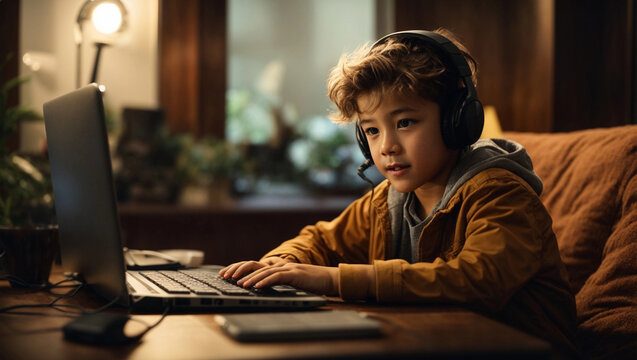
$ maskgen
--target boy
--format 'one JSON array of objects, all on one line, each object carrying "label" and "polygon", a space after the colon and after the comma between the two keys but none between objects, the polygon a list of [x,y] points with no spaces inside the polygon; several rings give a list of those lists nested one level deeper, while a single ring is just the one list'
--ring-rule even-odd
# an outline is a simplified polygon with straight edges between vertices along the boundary
[{"label": "boy", "polygon": [[444,30],[433,32],[417,31],[390,34],[373,45],[343,56],[328,78],[328,94],[339,110],[331,118],[338,122],[356,121],[360,146],[368,161],[362,168],[375,164],[386,180],[352,204],[336,219],[305,227],[297,237],[285,242],[258,261],[246,261],[230,265],[220,272],[222,277],[238,279],[238,285],[257,288],[281,284],[289,284],[316,293],[341,297],[345,300],[374,299],[379,302],[428,303],[451,303],[465,305],[552,342],[561,354],[570,354],[575,325],[575,303],[568,284],[566,271],[561,261],[550,217],[539,198],[543,184],[533,171],[530,159],[521,145],[504,140],[477,140],[483,127],[482,109],[475,92],[475,62],[463,47]]}]

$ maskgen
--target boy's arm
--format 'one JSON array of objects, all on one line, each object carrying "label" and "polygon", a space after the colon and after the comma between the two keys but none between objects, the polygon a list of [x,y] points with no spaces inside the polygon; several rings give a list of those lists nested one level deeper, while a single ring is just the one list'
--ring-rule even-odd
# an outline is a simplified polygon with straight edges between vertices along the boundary
[{"label": "boy's arm", "polygon": [[[470,205],[459,211],[466,221],[464,247],[455,258],[448,261],[438,258],[433,261],[411,264],[403,260],[376,260],[374,264],[375,288],[365,295],[358,284],[368,270],[362,265],[340,265],[340,285],[344,299],[354,299],[372,295],[374,289],[377,300],[383,302],[449,302],[478,305],[489,310],[497,310],[507,302],[509,298],[535,274],[546,256],[551,257],[548,261],[559,262],[557,246],[551,227],[550,217],[536,196],[527,188],[516,181],[505,182],[499,181],[492,186],[484,185],[466,196],[465,203]],[[557,279],[562,274],[554,274]]]},{"label": "boy's arm", "polygon": [[262,259],[274,256],[280,257],[288,261],[325,266],[335,266],[342,262],[353,263],[368,263],[370,222],[369,217],[369,206],[371,199],[370,193],[351,203],[338,217],[331,221],[320,221],[313,225],[307,226],[302,229],[298,236],[290,240],[284,242],[279,246],[266,254]]}]

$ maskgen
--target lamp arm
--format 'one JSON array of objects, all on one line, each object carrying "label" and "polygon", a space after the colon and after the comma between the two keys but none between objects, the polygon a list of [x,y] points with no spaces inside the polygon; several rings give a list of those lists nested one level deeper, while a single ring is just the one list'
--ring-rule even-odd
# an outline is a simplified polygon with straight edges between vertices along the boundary
[{"label": "lamp arm", "polygon": [[97,75],[99,64],[100,57],[101,53],[103,47],[108,45],[105,43],[97,42],[96,44],[95,42],[96,49],[97,47],[96,52],[94,64],[91,78],[90,83],[95,83],[97,79]]},{"label": "lamp arm", "polygon": [[81,88],[81,70],[82,64],[81,66],[82,53],[83,31],[82,23],[78,22],[75,27],[75,32],[76,54],[76,88]]}]

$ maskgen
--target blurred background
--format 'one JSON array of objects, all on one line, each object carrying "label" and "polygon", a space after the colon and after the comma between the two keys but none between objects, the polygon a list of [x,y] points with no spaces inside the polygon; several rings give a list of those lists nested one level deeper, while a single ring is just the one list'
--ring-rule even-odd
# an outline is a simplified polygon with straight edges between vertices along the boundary
[{"label": "blurred background", "polygon": [[[326,117],[333,109],[326,95],[326,77],[340,55],[392,31],[444,27],[454,32],[467,46],[479,63],[478,92],[490,118],[503,131],[558,132],[635,123],[636,110],[635,11],[634,0],[603,1],[549,0],[421,0],[123,0],[114,2],[121,11],[120,26],[106,35],[95,27],[91,13],[101,1],[69,0],[0,0],[0,61],[7,59],[0,78],[2,84],[18,76],[29,79],[8,93],[7,104],[29,108],[41,115],[43,103],[94,80],[103,87],[116,187],[127,245],[139,248],[173,248],[177,237],[181,247],[206,249],[206,261],[226,262],[237,260],[239,249],[251,248],[241,255],[257,257],[275,244],[294,235],[303,225],[332,218],[370,187],[356,176],[356,169],[364,159],[356,146],[353,127],[332,124]],[[20,120],[9,140],[10,150],[43,165],[46,174],[46,143],[43,121],[34,116]],[[381,177],[371,169],[370,176],[376,183]]]}]

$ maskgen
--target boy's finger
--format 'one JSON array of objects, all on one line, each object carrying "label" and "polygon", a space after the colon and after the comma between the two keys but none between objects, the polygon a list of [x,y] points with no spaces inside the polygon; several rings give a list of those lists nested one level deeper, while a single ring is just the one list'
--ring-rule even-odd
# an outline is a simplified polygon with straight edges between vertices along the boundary
[{"label": "boy's finger", "polygon": [[236,263],[230,265],[224,269],[222,269],[223,273],[222,275],[220,272],[220,275],[227,279],[231,277],[242,264],[246,262],[244,261]]},{"label": "boy's finger", "polygon": [[252,279],[256,277],[259,277],[261,273],[262,273],[267,269],[270,267],[264,267],[259,269],[258,269],[242,277],[237,281],[237,285],[241,286],[245,286],[246,282],[248,282]]},{"label": "boy's finger", "polygon": [[260,268],[250,272],[241,277],[237,277],[237,285],[241,286],[245,286],[243,284],[247,281],[248,281],[252,278],[259,275],[261,272],[268,268],[268,265],[264,267]]},{"label": "boy's finger", "polygon": [[237,268],[232,276],[233,279],[237,279],[247,275],[265,266],[265,265],[255,261],[248,261],[244,262]]},{"label": "boy's finger", "polygon": [[222,276],[225,274],[232,265],[232,264],[225,267],[220,270],[219,271],[219,275]]},{"label": "boy's finger", "polygon": [[289,271],[277,271],[268,274],[268,275],[263,277],[259,280],[255,279],[252,286],[258,288],[268,287],[281,284],[290,284],[293,279],[295,275]]},{"label": "boy's finger", "polygon": [[273,275],[284,271],[281,266],[268,266],[255,271],[248,275],[236,283],[239,285],[245,287],[249,287]]}]

